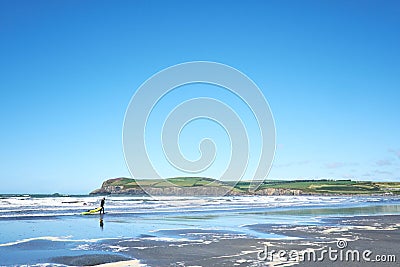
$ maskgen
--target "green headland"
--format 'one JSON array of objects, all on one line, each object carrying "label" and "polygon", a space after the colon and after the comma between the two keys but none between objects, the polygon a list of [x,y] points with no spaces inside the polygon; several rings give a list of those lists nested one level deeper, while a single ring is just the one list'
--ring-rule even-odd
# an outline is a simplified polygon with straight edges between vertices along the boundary
[{"label": "green headland", "polygon": [[229,191],[228,195],[248,195],[252,194],[261,195],[400,195],[400,182],[384,182],[362,181],[321,179],[319,180],[292,180],[288,181],[282,180],[264,180],[255,192],[249,190],[250,182],[248,181],[233,182],[227,181],[220,181],[212,178],[196,177],[180,177],[164,179],[136,179],[121,177],[106,180],[99,189],[94,190],[91,194],[146,194],[143,189],[148,193],[159,195],[217,195],[221,192]]}]

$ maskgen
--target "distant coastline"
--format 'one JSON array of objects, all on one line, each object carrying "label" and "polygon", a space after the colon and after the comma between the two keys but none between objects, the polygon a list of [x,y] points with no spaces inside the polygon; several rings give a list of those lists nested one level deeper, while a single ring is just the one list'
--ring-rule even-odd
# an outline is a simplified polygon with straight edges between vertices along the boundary
[{"label": "distant coastline", "polygon": [[123,177],[107,179],[100,188],[90,192],[90,195],[126,194],[127,195],[147,195],[148,193],[152,195],[179,196],[206,196],[221,195],[222,192],[232,196],[239,195],[400,195],[400,182],[382,182],[322,179],[318,180],[295,180],[289,181],[265,180],[255,192],[248,191],[250,183],[249,181],[232,182],[215,180],[217,179],[198,177],[179,177],[155,180],[143,179],[135,179]]}]

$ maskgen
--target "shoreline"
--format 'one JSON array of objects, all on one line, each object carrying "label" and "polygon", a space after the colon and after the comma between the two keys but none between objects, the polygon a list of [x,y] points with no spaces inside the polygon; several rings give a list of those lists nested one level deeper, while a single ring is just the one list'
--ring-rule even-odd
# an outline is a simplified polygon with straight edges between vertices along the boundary
[{"label": "shoreline", "polygon": [[[123,248],[122,255],[135,258],[139,260],[121,261],[93,266],[109,267],[132,266],[235,266],[241,267],[250,266],[302,266],[341,266],[342,260],[331,261],[325,257],[323,261],[313,260],[304,261],[289,259],[283,260],[273,256],[263,260],[259,258],[262,251],[267,247],[269,252],[282,250],[287,252],[292,251],[320,256],[320,252],[329,248],[338,250],[338,242],[345,242],[346,246],[343,251],[353,250],[355,249],[360,251],[371,250],[374,255],[394,255],[398,263],[400,256],[397,248],[400,241],[400,215],[387,215],[381,216],[371,215],[369,216],[342,216],[322,219],[322,223],[314,225],[272,224],[258,224],[245,226],[262,233],[272,233],[285,236],[288,238],[259,238],[244,236],[233,237],[225,233],[210,230],[202,232],[195,229],[191,231],[175,230],[177,235],[187,237],[194,233],[195,239],[182,238],[182,240],[170,239],[158,239],[147,235],[140,238],[105,242],[111,245]],[[351,266],[376,266],[376,262],[368,262],[361,259],[361,261],[351,262],[346,262],[346,265]],[[385,266],[393,266],[393,261],[379,264]]]},{"label": "shoreline", "polygon": [[127,261],[120,261],[111,263],[107,263],[96,265],[93,266],[95,267],[139,267],[144,265],[141,265],[139,260],[129,260]]},{"label": "shoreline", "polygon": [[[0,226],[4,234],[0,242],[1,263],[6,266],[27,264],[51,266],[89,266],[103,265],[108,266],[223,266],[255,267],[260,266],[278,266],[283,263],[279,258],[263,260],[257,255],[267,247],[267,251],[276,250],[295,250],[300,253],[313,251],[318,254],[326,248],[337,249],[336,242],[340,240],[347,242],[348,248],[375,249],[374,253],[398,253],[393,250],[400,241],[399,235],[400,221],[400,199],[389,197],[304,197],[277,196],[273,197],[186,198],[166,198],[162,201],[133,197],[109,197],[106,208],[106,216],[82,216],[79,211],[98,204],[98,198],[77,198],[72,201],[63,199],[49,198],[0,199],[0,204],[4,207],[0,212]],[[317,263],[322,266],[331,266],[331,261],[307,263],[308,265]],[[305,263],[301,261],[283,262],[285,266]],[[43,207],[37,211],[33,206]]]}]

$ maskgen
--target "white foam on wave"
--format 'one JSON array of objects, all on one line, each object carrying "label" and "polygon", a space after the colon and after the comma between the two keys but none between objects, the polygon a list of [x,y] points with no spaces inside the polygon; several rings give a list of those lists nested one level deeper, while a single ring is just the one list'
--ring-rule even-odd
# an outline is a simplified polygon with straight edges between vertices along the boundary
[{"label": "white foam on wave", "polygon": [[104,238],[84,239],[72,239],[71,240],[72,236],[63,236],[59,237],[55,236],[43,236],[41,237],[36,237],[23,239],[11,242],[5,243],[0,244],[0,247],[5,247],[12,246],[29,242],[41,240],[47,241],[60,242],[80,242],[93,243],[105,240],[116,240],[120,238]]},{"label": "white foam on wave", "polygon": [[32,264],[26,265],[18,265],[21,267],[68,267],[68,265],[59,264],[51,263],[38,263],[40,264],[36,264],[30,265]]},{"label": "white foam on wave", "polygon": [[28,213],[20,213],[22,214],[18,214],[8,215],[10,214],[4,215],[0,215],[0,219],[3,218],[24,218],[28,217],[43,218],[50,216],[65,216],[78,215],[81,213],[59,213],[55,214],[45,213],[34,213],[36,214]]},{"label": "white foam on wave", "polygon": [[[234,211],[250,210],[256,208],[264,209],[275,208],[288,208],[328,206],[355,205],[359,204],[378,203],[386,200],[386,202],[394,200],[386,197],[359,197],[337,196],[242,196],[210,197],[162,197],[156,200],[150,197],[144,196],[111,196],[106,198],[106,210],[111,213],[118,214],[126,214],[172,212],[201,212]],[[99,206],[100,202],[100,197],[43,197],[39,198],[31,197],[8,197],[0,199],[0,218],[11,217],[35,216],[39,217],[48,216],[62,216],[75,215],[79,214],[83,211]]]},{"label": "white foam on wave", "polygon": [[54,197],[32,198],[26,198],[22,199],[12,197],[0,199],[0,209],[8,209],[24,207],[25,208],[48,208],[48,209],[56,207],[58,208],[69,207],[82,207],[92,205],[98,202],[98,198],[90,197]]},{"label": "white foam on wave", "polygon": [[81,244],[76,247],[71,249],[71,250],[80,251],[87,251],[91,250],[91,246],[88,244]]},{"label": "white foam on wave", "polygon": [[109,248],[114,252],[122,252],[127,251],[131,248],[130,247],[126,247],[115,245],[111,245],[107,247]]},{"label": "white foam on wave", "polygon": [[173,231],[188,230],[192,228],[162,228],[160,229],[156,229],[147,231],[150,233],[155,233],[165,231]]},{"label": "white foam on wave", "polygon": [[33,241],[41,240],[52,241],[67,241],[70,236],[62,237],[46,236],[41,237],[29,238],[28,238],[11,242],[0,244],[0,247],[3,247],[16,245]]},{"label": "white foam on wave", "polygon": [[140,240],[158,241],[169,242],[201,242],[204,240],[196,240],[184,238],[180,238],[164,237],[142,237],[144,238],[140,238]]}]

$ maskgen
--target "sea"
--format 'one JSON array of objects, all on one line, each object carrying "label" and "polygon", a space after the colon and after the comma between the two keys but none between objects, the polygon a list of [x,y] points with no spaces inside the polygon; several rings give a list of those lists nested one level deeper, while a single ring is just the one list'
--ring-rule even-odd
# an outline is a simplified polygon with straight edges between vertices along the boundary
[{"label": "sea", "polygon": [[319,225],[328,217],[358,216],[400,214],[400,197],[394,196],[237,196],[215,197],[160,197],[156,199],[148,196],[106,196],[105,215],[81,215],[82,212],[98,207],[102,197],[97,196],[51,195],[25,195],[0,195],[0,266],[65,266],[53,264],[52,259],[56,257],[95,253],[108,253],[123,254],[123,250],[117,246],[108,245],[107,240],[142,239],[149,239],[169,241],[189,239],[202,231],[223,231],[227,238],[243,237],[260,238],[288,238],[272,233],[258,232],[247,226],[261,223],[270,224]]}]

